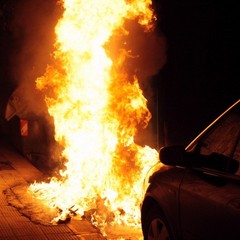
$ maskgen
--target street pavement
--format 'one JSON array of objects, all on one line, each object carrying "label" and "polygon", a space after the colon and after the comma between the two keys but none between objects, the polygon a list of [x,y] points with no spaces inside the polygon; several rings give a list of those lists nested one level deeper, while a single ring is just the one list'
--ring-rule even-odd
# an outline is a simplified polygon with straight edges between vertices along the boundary
[{"label": "street pavement", "polygon": [[16,190],[28,186],[36,180],[38,181],[44,178],[43,173],[35,167],[32,164],[5,141],[0,139],[0,240],[79,240],[121,240],[137,240],[142,239],[142,235],[141,231],[128,227],[124,227],[109,229],[109,233],[107,237],[105,237],[101,234],[100,230],[93,226],[89,221],[76,219],[72,218],[69,222],[63,223],[56,225],[47,225],[35,222],[17,207],[21,204]]},{"label": "street pavement", "polygon": [[57,225],[44,225],[32,222],[29,218],[20,212],[17,207],[11,204],[14,193],[13,189],[19,186],[26,186],[35,181],[42,178],[43,174],[8,144],[4,141],[0,140],[0,145],[0,240],[74,240],[94,240],[107,239],[101,235],[100,231],[93,226],[88,220],[76,220],[72,219],[69,223],[65,223]]}]

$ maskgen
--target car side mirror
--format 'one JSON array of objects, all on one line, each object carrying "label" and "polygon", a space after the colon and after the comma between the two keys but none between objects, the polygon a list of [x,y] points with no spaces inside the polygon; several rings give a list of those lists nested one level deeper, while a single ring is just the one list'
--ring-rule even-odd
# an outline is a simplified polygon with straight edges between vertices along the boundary
[{"label": "car side mirror", "polygon": [[159,154],[160,160],[163,164],[173,166],[180,166],[184,167],[188,165],[188,163],[185,157],[186,154],[185,149],[183,146],[175,145],[174,146],[170,146],[162,147],[160,150]]}]

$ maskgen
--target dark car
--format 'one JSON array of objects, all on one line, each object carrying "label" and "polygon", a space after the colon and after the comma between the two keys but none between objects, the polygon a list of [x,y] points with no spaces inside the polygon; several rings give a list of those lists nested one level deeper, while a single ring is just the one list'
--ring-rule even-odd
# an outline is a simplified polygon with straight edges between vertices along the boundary
[{"label": "dark car", "polygon": [[152,168],[153,173],[149,178],[148,186],[141,207],[141,220],[144,239],[175,239],[191,240],[195,239],[204,240],[208,239],[215,240],[221,240],[240,239],[240,129],[240,99],[222,114],[189,144],[186,148],[182,146],[165,146],[159,150],[160,162]]}]

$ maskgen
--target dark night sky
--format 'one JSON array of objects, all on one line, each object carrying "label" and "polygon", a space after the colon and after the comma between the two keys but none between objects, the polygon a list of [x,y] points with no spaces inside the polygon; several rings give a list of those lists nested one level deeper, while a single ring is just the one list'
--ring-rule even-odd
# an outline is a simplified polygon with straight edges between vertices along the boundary
[{"label": "dark night sky", "polygon": [[[239,27],[239,9],[234,1],[226,0],[218,1],[212,0],[153,0],[154,4],[157,8],[159,31],[163,32],[167,40],[167,62],[165,65],[153,79],[152,84],[155,94],[155,102],[159,103],[154,105],[151,110],[153,114],[153,125],[159,125],[159,139],[160,145],[173,144],[186,144],[223,111],[230,104],[239,98],[239,89],[238,44],[240,43],[238,35]],[[14,67],[11,56],[17,55],[21,48],[21,32],[17,37],[19,38],[16,42],[16,35],[11,34],[11,28],[7,25],[9,16],[12,17],[12,12],[15,0],[0,0],[1,7],[0,16],[0,26],[1,30],[0,43],[0,73],[1,77],[0,88],[1,99],[11,91],[16,84],[12,75],[12,70]],[[45,5],[41,5],[46,13],[48,21],[51,21],[51,27],[55,24],[54,20],[49,17],[54,15],[54,7],[55,1],[51,0],[51,7],[50,9],[44,0]],[[41,40],[41,31],[35,31],[38,36]],[[46,44],[46,38],[44,41],[37,44]],[[1,112],[1,101],[0,102],[0,114]]]}]

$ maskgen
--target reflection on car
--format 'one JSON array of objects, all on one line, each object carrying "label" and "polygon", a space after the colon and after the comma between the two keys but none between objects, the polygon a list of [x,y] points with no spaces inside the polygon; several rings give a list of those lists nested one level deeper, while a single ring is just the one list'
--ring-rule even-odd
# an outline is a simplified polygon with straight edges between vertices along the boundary
[{"label": "reflection on car", "polygon": [[200,240],[213,239],[221,240],[240,239],[240,134],[240,100],[238,100],[212,123],[189,144],[186,148],[182,146],[165,146],[159,150],[160,162],[152,168],[154,172],[150,177],[149,182],[141,207],[141,221],[144,240],[151,239],[165,239],[176,240],[181,239],[185,240],[192,239],[196,239]]}]

